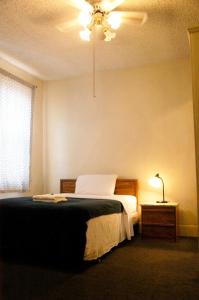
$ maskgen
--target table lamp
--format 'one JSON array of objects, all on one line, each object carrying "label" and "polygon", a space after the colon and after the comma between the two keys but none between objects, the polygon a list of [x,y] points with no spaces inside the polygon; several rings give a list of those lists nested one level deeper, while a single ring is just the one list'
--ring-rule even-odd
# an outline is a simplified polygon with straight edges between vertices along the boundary
[{"label": "table lamp", "polygon": [[158,203],[165,203],[169,202],[165,200],[164,187],[164,183],[163,178],[159,176],[159,173],[157,173],[152,179],[151,181],[150,179],[150,184],[156,187],[159,187],[161,182],[162,182],[163,192],[163,199],[160,201],[155,201]]}]

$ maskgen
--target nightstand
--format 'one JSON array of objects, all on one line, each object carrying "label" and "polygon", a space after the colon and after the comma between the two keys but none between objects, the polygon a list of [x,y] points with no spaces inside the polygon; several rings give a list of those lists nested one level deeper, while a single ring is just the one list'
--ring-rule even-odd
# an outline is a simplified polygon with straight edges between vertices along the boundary
[{"label": "nightstand", "polygon": [[174,202],[162,203],[151,202],[149,203],[141,203],[141,222],[142,238],[158,238],[172,240],[176,241],[176,231],[177,215],[177,211],[178,203]]}]

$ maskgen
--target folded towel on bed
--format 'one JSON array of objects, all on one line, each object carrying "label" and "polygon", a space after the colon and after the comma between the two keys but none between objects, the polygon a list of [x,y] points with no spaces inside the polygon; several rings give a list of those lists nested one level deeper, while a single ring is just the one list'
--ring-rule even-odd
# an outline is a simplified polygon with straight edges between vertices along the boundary
[{"label": "folded towel on bed", "polygon": [[67,201],[66,197],[64,195],[60,194],[43,194],[41,195],[34,195],[33,197],[33,201],[51,202],[56,203],[62,201]]}]

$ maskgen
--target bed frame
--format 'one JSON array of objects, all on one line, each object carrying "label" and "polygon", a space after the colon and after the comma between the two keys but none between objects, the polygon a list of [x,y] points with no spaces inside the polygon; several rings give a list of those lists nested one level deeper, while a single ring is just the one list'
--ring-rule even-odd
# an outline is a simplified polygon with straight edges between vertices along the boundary
[{"label": "bed frame", "polygon": [[[137,200],[138,198],[138,192],[137,194],[138,187],[138,183],[136,179],[117,179],[116,181],[116,185],[115,189],[114,194],[121,195],[131,195],[136,196]],[[75,191],[75,189],[76,179],[61,179],[60,182],[60,192],[63,193],[74,193]]]}]

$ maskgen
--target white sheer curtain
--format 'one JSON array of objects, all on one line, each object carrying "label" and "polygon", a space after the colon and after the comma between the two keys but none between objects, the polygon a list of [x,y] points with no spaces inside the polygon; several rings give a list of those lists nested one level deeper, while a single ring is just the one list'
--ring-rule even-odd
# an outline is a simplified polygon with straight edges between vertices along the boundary
[{"label": "white sheer curtain", "polygon": [[0,72],[0,191],[25,191],[29,189],[30,165],[30,154],[31,134],[32,112],[32,97],[33,89],[18,81]]}]

